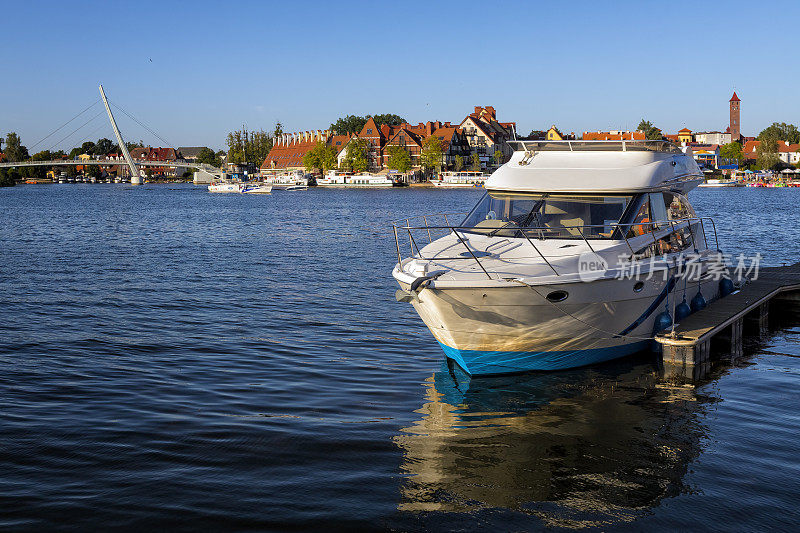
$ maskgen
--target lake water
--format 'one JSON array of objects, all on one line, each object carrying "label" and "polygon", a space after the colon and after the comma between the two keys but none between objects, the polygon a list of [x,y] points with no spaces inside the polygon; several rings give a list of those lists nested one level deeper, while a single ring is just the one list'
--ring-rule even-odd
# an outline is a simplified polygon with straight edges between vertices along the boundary
[{"label": "lake water", "polygon": [[[388,222],[405,216],[469,209],[481,193],[476,190],[313,190],[265,196],[215,195],[189,185],[75,185],[0,188],[0,530],[24,530],[168,528],[174,530],[396,529],[527,530],[571,528],[709,531],[795,529],[800,518],[800,461],[796,450],[800,428],[800,328],[790,323],[765,342],[751,346],[737,367],[720,365],[701,383],[680,385],[660,380],[650,357],[639,356],[576,371],[454,381],[442,367],[442,351],[409,305],[395,302],[391,270],[397,258]],[[800,189],[747,189],[694,191],[690,196],[700,215],[714,217],[725,252],[761,252],[771,266],[800,260]]]}]

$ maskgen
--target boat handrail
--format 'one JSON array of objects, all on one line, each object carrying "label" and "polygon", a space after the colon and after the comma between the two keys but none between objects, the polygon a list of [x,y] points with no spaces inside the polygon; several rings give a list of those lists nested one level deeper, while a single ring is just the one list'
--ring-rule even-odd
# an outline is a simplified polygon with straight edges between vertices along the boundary
[{"label": "boat handrail", "polygon": [[639,151],[666,152],[670,153],[683,154],[681,148],[670,141],[662,140],[575,140],[559,141],[537,140],[512,140],[506,142],[516,150],[522,152],[561,151],[579,152],[588,151],[613,151],[618,152]]},{"label": "boat handrail", "polygon": [[[477,228],[473,226],[433,225],[428,224],[428,217],[437,216],[447,217],[447,213],[432,215],[421,215],[405,219],[406,225],[392,224],[396,245],[398,263],[403,264],[399,232],[406,231],[409,237],[410,257],[425,260],[433,260],[424,256],[412,233],[417,230],[427,232],[430,244],[434,240],[431,231],[446,230],[446,234],[453,233],[468,252],[468,256],[437,258],[437,260],[472,259],[489,279],[493,279],[461,234],[470,233],[484,234],[488,231],[514,231],[514,238],[520,233],[553,272],[557,276],[561,275],[531,238],[529,233],[533,232],[539,235],[538,240],[547,240],[546,232],[551,234],[556,228],[544,226],[533,226],[506,228]],[[634,222],[587,225],[562,225],[556,230],[574,230],[579,233],[575,237],[583,240],[592,254],[599,256],[586,235],[586,230],[611,227],[613,232],[619,229],[622,237],[631,253],[630,257],[633,261],[638,254],[652,246],[657,246],[659,240],[681,229],[688,228],[696,251],[697,238],[691,227],[699,225],[707,249],[708,243],[704,221],[710,221],[714,233],[716,250],[719,251],[718,237],[714,220],[709,217],[688,217],[679,219],[663,220],[640,223]],[[628,233],[634,226],[647,226],[654,229],[641,235],[649,235],[653,238],[653,242],[635,251],[629,240]],[[424,221],[425,226],[412,226],[409,221],[420,218]],[[551,238],[565,238],[560,236]]]}]

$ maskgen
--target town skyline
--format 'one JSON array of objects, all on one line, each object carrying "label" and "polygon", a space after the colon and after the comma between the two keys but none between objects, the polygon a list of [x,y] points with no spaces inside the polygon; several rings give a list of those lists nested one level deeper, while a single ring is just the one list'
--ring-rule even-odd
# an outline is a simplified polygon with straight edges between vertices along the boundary
[{"label": "town skyline", "polygon": [[[218,17],[213,3],[197,2],[192,7],[147,1],[137,4],[136,39],[111,39],[105,22],[131,16],[124,6],[86,3],[76,7],[46,1],[8,7],[9,20],[38,20],[36,33],[21,24],[8,27],[8,39],[19,53],[8,56],[6,68],[24,74],[0,90],[4,103],[0,123],[3,132],[16,131],[30,146],[91,102],[100,82],[109,89],[109,97],[175,145],[203,145],[224,149],[226,133],[242,127],[270,130],[279,120],[286,131],[323,130],[340,116],[395,113],[414,123],[436,120],[457,122],[473,105],[495,105],[523,134],[555,124],[563,131],[633,130],[643,117],[665,131],[722,129],[727,123],[727,109],[720,104],[735,90],[747,103],[742,109],[743,135],[755,135],[774,121],[800,123],[800,112],[793,102],[800,76],[768,49],[793,50],[794,21],[800,19],[800,5],[779,1],[771,11],[745,2],[717,3],[712,20],[694,16],[690,2],[656,6],[629,3],[615,10],[590,2],[574,2],[568,11],[544,3],[531,10],[511,9],[488,14],[482,4],[466,2],[436,4],[411,3],[403,7],[355,3],[339,6],[313,2],[302,8],[275,3],[239,3]],[[119,124],[128,139],[163,144],[123,115]],[[747,27],[771,27],[770,41]],[[99,120],[96,138],[110,134]],[[78,139],[67,139],[57,149],[73,145]],[[393,52],[401,42],[404,54]]]}]

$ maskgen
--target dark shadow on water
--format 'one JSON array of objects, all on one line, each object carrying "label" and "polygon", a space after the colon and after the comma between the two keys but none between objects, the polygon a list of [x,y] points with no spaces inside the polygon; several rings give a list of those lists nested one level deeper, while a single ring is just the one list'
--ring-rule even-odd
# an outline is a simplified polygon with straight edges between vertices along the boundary
[{"label": "dark shadow on water", "polygon": [[697,393],[696,385],[666,381],[650,358],[642,356],[567,372],[475,378],[444,366],[426,381],[425,397],[417,421],[394,439],[403,454],[401,471],[404,476],[398,509],[403,521],[413,517],[426,526],[441,525],[440,520],[485,513],[500,509],[513,511],[529,526],[532,519],[543,527],[602,527],[630,522],[665,499],[690,490],[682,481],[689,464],[701,451],[705,428],[702,422],[707,406],[716,400]]}]

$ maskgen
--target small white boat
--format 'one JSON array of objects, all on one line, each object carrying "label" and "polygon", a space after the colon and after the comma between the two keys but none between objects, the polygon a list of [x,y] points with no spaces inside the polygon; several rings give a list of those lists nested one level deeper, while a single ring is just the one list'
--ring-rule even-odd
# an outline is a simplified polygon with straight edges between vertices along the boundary
[{"label": "small white boat", "polygon": [[247,194],[267,194],[271,193],[273,187],[271,183],[257,182],[247,182],[249,183],[244,183],[241,192]]},{"label": "small white boat", "polygon": [[317,185],[323,187],[369,187],[374,188],[393,187],[393,182],[389,177],[382,175],[376,175],[368,173],[360,173],[356,174],[331,170],[324,177],[317,179]]},{"label": "small white boat", "polygon": [[208,191],[214,193],[240,193],[243,191],[244,185],[242,182],[227,180],[214,180],[208,186]]},{"label": "small white boat", "polygon": [[[416,225],[405,221],[394,226],[395,247],[398,261],[391,273],[400,286],[395,299],[411,303],[442,348],[448,360],[474,376],[537,370],[560,370],[602,362],[649,348],[654,334],[691,313],[715,299],[729,286],[718,278],[724,271],[714,233],[709,243],[705,232],[713,226],[709,218],[698,218],[685,195],[704,179],[695,161],[671,143],[660,141],[511,141],[517,149],[510,160],[493,173],[484,186],[488,190],[468,214],[419,217]],[[687,257],[694,261],[693,275],[681,278],[680,265],[686,265]]]},{"label": "small white boat", "polygon": [[740,187],[745,185],[741,181],[733,179],[707,179],[704,183],[700,183],[697,187]]},{"label": "small white boat", "polygon": [[308,177],[302,170],[289,170],[280,172],[262,172],[262,179],[272,185],[273,189],[280,190],[299,190],[308,188]]},{"label": "small white boat", "polygon": [[452,188],[473,187],[481,187],[486,180],[488,176],[476,171],[447,171],[440,174],[439,179],[433,179],[428,181],[436,187]]}]

